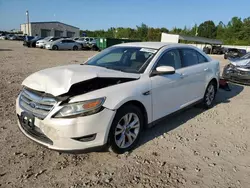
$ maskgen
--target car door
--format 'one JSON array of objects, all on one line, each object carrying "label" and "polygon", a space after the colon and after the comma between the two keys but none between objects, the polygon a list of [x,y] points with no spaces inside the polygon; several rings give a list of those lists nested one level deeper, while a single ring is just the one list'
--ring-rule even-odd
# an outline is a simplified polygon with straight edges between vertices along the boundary
[{"label": "car door", "polygon": [[185,86],[185,95],[183,99],[185,99],[185,100],[181,107],[182,108],[191,104],[203,98],[206,76],[206,72],[209,71],[209,70],[206,63],[198,63],[204,61],[208,61],[205,59],[202,60],[202,57],[199,57],[199,52],[193,49],[189,48],[184,49],[180,49],[181,61],[182,66],[179,72],[183,77],[183,83]]},{"label": "car door", "polygon": [[152,105],[153,113],[152,111],[153,120],[156,120],[165,116],[180,109],[185,102],[186,101],[185,97],[187,88],[186,87],[184,78],[178,69],[181,69],[181,59],[180,54],[178,49],[172,49],[164,52],[162,56],[158,60],[153,70],[160,66],[171,66],[175,68],[176,72],[173,74],[158,75],[150,77],[151,81],[152,88],[151,93],[152,91]]},{"label": "car door", "polygon": [[59,43],[59,49],[63,49],[62,50],[66,49],[66,44],[67,46],[66,41],[67,40],[61,40]]},{"label": "car door", "polygon": [[71,49],[72,51],[74,44],[75,46],[75,42],[72,40],[68,40],[68,49]]}]

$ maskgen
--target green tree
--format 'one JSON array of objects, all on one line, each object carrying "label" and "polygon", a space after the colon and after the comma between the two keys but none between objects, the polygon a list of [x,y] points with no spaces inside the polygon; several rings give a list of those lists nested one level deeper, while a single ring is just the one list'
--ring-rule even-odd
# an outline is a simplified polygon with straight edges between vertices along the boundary
[{"label": "green tree", "polygon": [[135,26],[137,27],[137,36],[140,37],[141,40],[146,41],[147,39],[148,31],[149,29],[147,25],[143,23],[139,26]]},{"label": "green tree", "polygon": [[198,36],[209,38],[216,38],[216,27],[213,21],[209,20],[210,21],[206,21],[200,24],[198,28]]}]

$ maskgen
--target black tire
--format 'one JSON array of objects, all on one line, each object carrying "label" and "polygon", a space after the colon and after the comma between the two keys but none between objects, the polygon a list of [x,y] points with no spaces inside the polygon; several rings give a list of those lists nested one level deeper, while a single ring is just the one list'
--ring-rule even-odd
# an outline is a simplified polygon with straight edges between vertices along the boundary
[{"label": "black tire", "polygon": [[91,48],[91,50],[96,51],[98,51],[98,47],[95,45],[94,44]]},{"label": "black tire", "polygon": [[33,42],[31,46],[34,47],[36,47],[36,42]]},{"label": "black tire", "polygon": [[75,51],[78,50],[78,46],[73,46],[73,50]]},{"label": "black tire", "polygon": [[52,50],[58,50],[58,46],[57,45],[53,45],[55,46],[52,46]]},{"label": "black tire", "polygon": [[[205,92],[202,103],[202,105],[204,109],[208,109],[212,107],[214,104],[217,91],[216,85],[215,81],[211,81],[208,85]],[[211,86],[213,89],[212,88],[213,92],[211,90]]]},{"label": "black tire", "polygon": [[[112,123],[111,128],[109,133],[109,137],[108,144],[110,150],[118,154],[122,154],[123,153],[134,149],[138,143],[143,128],[144,122],[143,114],[139,108],[133,105],[126,105],[118,109],[114,119]],[[117,130],[118,124],[123,118],[126,114],[128,114],[131,113],[136,114],[137,118],[138,116],[139,124],[139,132],[137,129],[137,136],[132,143],[132,144],[127,147],[122,148],[117,145],[117,143],[116,143],[119,136],[119,135],[123,134],[125,142],[129,140],[127,135],[125,132],[126,136],[122,133],[115,136],[115,131]],[[132,128],[128,131],[132,130],[133,133],[133,128]],[[135,131],[134,134],[136,134]]]}]

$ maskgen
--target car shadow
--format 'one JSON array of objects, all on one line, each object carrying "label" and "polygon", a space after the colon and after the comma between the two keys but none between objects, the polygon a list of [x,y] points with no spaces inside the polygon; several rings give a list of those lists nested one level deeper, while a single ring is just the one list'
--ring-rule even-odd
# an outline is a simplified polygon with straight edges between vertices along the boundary
[{"label": "car shadow", "polygon": [[12,49],[0,49],[0,51],[12,51]]},{"label": "car shadow", "polygon": [[[205,111],[205,110],[199,107],[191,107],[186,109],[175,114],[165,118],[154,126],[150,128],[144,130],[144,132],[137,147],[143,145],[149,141],[171,131],[187,122],[188,121],[193,118]],[[244,88],[243,86],[231,83],[229,85],[231,91],[227,91],[220,89],[219,89],[216,97],[215,106],[220,104],[223,103],[229,103],[231,98],[235,97],[236,96],[242,92]]]}]

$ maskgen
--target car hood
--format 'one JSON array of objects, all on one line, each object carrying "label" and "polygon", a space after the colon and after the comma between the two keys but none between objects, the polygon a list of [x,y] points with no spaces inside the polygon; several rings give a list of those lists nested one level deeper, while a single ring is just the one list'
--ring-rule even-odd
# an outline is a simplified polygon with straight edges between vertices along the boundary
[{"label": "car hood", "polygon": [[68,92],[71,86],[77,83],[96,78],[131,78],[136,79],[140,78],[140,74],[128,73],[122,72],[95,66],[85,65],[68,65],[66,66],[61,66],[42,70],[32,74],[23,81],[22,85],[35,90],[40,91],[51,94],[57,96],[64,94]]},{"label": "car hood", "polygon": [[231,60],[231,63],[236,66],[246,66],[249,62],[250,64],[250,59],[234,59],[236,60]]},{"label": "car hood", "polygon": [[40,39],[42,40],[38,40],[37,42],[42,43],[44,43],[48,40]]}]

